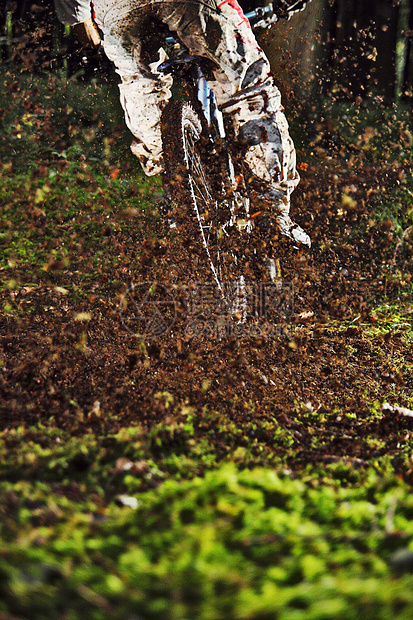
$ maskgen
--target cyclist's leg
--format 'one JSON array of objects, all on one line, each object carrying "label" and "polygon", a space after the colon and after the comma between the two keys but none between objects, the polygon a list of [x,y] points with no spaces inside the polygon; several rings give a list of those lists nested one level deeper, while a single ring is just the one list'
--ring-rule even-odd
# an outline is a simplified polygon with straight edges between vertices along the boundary
[{"label": "cyclist's leg", "polygon": [[208,58],[214,65],[214,79],[210,81],[220,106],[225,112],[231,112],[237,137],[245,153],[245,160],[250,169],[262,182],[267,197],[275,206],[275,215],[282,231],[295,240],[310,245],[309,237],[289,218],[290,196],[299,181],[296,165],[295,149],[289,134],[288,125],[281,103],[281,95],[271,76],[269,62],[257,43],[250,26],[236,0],[208,0],[208,5],[204,2],[153,2],[154,11],[179,37],[192,53]]},{"label": "cyclist's leg", "polygon": [[136,8],[137,2],[133,0],[128,0],[118,3],[109,11],[107,0],[95,0],[94,4],[96,20],[104,35],[104,47],[106,55],[115,64],[117,72],[121,76],[120,91],[120,101],[124,111],[126,123],[134,137],[131,147],[132,151],[138,158],[147,175],[156,175],[163,171],[162,142],[161,138],[160,121],[162,110],[171,96],[172,76],[157,72],[157,66],[166,58],[163,50],[159,49],[156,54],[142,61],[142,33],[147,27],[146,21],[149,17],[148,12]]}]

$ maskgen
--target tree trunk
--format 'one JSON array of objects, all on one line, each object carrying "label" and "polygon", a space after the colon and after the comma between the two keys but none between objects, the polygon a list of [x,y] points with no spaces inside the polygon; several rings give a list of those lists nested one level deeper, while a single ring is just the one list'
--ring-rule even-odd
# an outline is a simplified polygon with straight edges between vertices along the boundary
[{"label": "tree trunk", "polygon": [[289,21],[283,20],[274,25],[270,30],[264,32],[259,40],[270,61],[277,85],[279,86],[287,106],[292,106],[294,98],[300,106],[311,105],[318,88],[316,77],[317,71],[317,64],[321,48],[320,25],[324,15],[325,0],[312,0],[302,12],[294,14]]},{"label": "tree trunk", "polygon": [[413,0],[409,0],[408,7],[409,12],[408,14],[407,31],[403,32],[402,34],[406,39],[405,55],[402,79],[401,94],[403,100],[413,100],[413,51],[412,47],[413,27]]},{"label": "tree trunk", "polygon": [[375,86],[378,94],[384,98],[388,102],[395,101],[397,80],[396,71],[396,54],[398,30],[399,5],[397,5],[390,0],[376,0],[376,31],[375,42],[377,51],[376,74]]},{"label": "tree trunk", "polygon": [[323,56],[320,63],[322,70],[318,77],[318,83],[322,83],[324,87],[321,92],[332,91],[337,98],[344,98],[352,100],[363,99],[373,94],[381,96],[386,102],[394,101],[396,93],[396,54],[398,35],[399,7],[394,0],[325,0],[322,15],[323,26],[321,28],[323,44],[322,50]]}]

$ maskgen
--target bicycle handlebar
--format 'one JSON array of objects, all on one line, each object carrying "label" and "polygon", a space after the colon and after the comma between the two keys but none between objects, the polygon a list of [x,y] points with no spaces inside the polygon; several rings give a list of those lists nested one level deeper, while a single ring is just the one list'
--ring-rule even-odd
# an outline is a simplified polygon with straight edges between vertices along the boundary
[{"label": "bicycle handlebar", "polygon": [[[262,7],[258,7],[254,10],[246,13],[245,16],[250,22],[252,27],[267,27],[277,22],[279,18],[273,11],[273,6],[274,5],[270,4]],[[254,22],[255,20],[259,20],[255,23]]]}]

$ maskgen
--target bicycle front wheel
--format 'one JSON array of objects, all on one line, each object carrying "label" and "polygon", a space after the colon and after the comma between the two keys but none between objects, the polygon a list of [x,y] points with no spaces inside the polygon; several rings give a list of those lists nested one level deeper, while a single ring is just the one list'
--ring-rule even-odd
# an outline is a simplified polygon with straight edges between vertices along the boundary
[{"label": "bicycle front wheel", "polygon": [[203,133],[201,120],[189,102],[171,101],[165,108],[162,118],[162,135],[165,166],[165,183],[173,204],[173,215],[176,220],[182,235],[193,250],[199,255],[195,248],[197,244],[207,262],[218,288],[222,290],[222,256],[219,245],[221,226],[230,216],[222,207],[219,189],[221,183],[214,169],[213,142]]}]

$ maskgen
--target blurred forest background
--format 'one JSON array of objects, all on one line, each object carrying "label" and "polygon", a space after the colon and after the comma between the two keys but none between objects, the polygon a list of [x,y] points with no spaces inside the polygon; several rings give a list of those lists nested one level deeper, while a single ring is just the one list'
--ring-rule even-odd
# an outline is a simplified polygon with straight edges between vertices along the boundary
[{"label": "blurred forest background", "polygon": [[[413,59],[412,44],[413,22],[413,0],[312,0],[305,11],[259,35],[260,43],[268,55],[288,102],[294,92],[297,101],[314,107],[325,96],[362,102],[372,97],[388,106],[401,99],[408,102],[413,99]],[[69,30],[57,22],[52,0],[7,0],[0,5],[0,55],[3,71],[9,64],[14,71],[33,72],[57,72],[76,79],[104,79],[113,71],[101,53],[82,51]],[[259,0],[246,0],[240,4],[247,10],[253,6],[265,3]]]}]

